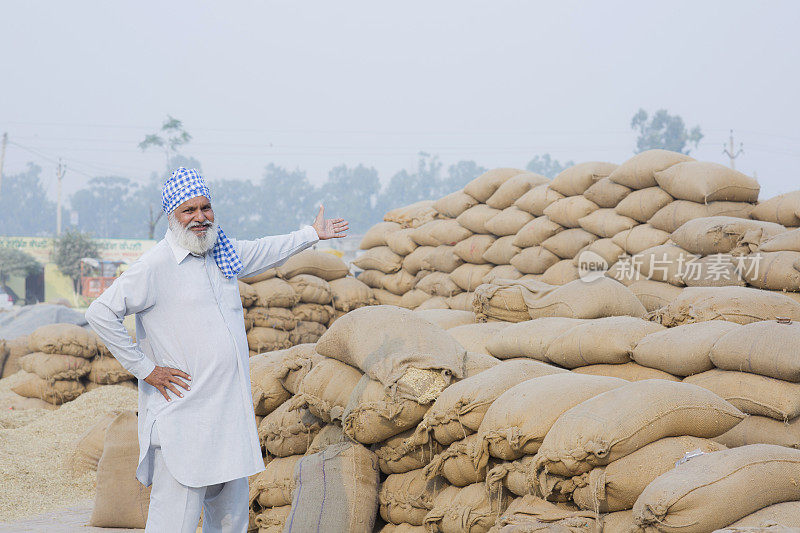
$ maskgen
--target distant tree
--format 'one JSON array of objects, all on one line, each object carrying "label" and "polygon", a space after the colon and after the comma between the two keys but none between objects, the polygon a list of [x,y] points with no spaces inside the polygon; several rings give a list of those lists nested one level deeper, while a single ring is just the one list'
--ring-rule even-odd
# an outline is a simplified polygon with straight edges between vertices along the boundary
[{"label": "distant tree", "polygon": [[469,160],[462,160],[448,167],[448,176],[443,180],[442,191],[442,195],[448,194],[463,188],[469,182],[488,170],[478,165],[475,161]]},{"label": "distant tree", "polygon": [[27,168],[24,172],[4,176],[2,191],[0,195],[0,234],[5,235],[28,236],[41,236],[50,235],[55,229],[56,224],[55,203],[48,199],[40,177],[41,167],[29,162]]},{"label": "distant tree", "polygon": [[39,271],[43,267],[36,259],[26,252],[12,248],[0,248],[0,285],[5,286],[10,276],[19,276],[26,277]]},{"label": "distant tree", "polygon": [[363,234],[369,227],[381,219],[382,213],[378,213],[376,209],[380,185],[377,169],[369,168],[359,164],[357,167],[337,166],[330,171],[327,180],[322,186],[319,193],[321,203],[325,204],[326,216],[344,218],[349,221],[351,234]]},{"label": "distant tree", "polygon": [[85,231],[90,231],[97,236],[109,238],[132,238],[139,237],[141,232],[140,225],[141,213],[137,205],[137,185],[127,178],[112,176],[91,178],[85,187],[74,193],[71,198],[71,204],[72,210],[77,212],[79,221],[78,228]]},{"label": "distant tree", "polygon": [[80,280],[80,260],[83,258],[97,258],[99,253],[96,245],[88,233],[82,233],[76,230],[70,230],[55,239],[54,246],[54,250],[53,259],[57,267],[63,274],[72,279],[75,291],[78,292]]},{"label": "distant tree", "polygon": [[442,165],[436,156],[420,151],[416,171],[412,173],[404,169],[393,175],[389,182],[380,194],[378,201],[378,212],[383,213],[391,209],[423,200],[435,199],[441,196],[443,187],[440,175]]},{"label": "distant tree", "polygon": [[659,109],[650,119],[648,114],[644,109],[640,109],[633,117],[631,121],[631,128],[639,132],[635,153],[639,153],[651,149],[664,149],[682,153],[689,154],[692,148],[696,148],[703,137],[700,127],[696,126],[688,131],[682,118],[678,115],[670,115],[666,109]]},{"label": "distant tree", "polygon": [[258,196],[254,199],[256,206],[256,212],[259,216],[261,231],[261,235],[284,233],[298,229],[301,225],[313,222],[316,212],[315,206],[318,197],[317,192],[309,182],[304,171],[297,169],[290,171],[271,163],[266,167],[264,175],[259,185]]},{"label": "distant tree", "polygon": [[531,172],[537,173],[552,179],[562,171],[574,165],[573,160],[567,161],[562,165],[558,160],[552,158],[548,152],[540,156],[536,155],[527,165],[525,169]]},{"label": "distant tree", "polygon": [[265,200],[260,187],[249,180],[243,179],[224,179],[211,182],[212,199],[211,203],[215,213],[215,218],[230,237],[242,239],[254,239],[266,235],[262,221],[261,223],[262,205]]}]

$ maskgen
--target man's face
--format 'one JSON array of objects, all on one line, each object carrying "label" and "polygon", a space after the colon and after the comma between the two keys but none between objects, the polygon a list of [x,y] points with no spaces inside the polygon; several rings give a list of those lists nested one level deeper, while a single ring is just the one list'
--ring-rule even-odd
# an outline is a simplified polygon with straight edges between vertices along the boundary
[{"label": "man's face", "polygon": [[175,217],[182,226],[193,232],[199,237],[203,237],[214,221],[214,213],[210,203],[209,199],[203,196],[198,196],[184,202],[177,207],[174,212]]}]

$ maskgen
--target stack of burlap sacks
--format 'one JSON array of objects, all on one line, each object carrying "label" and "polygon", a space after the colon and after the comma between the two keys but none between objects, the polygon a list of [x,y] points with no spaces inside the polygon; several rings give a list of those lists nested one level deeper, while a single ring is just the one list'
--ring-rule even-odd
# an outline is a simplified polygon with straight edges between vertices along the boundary
[{"label": "stack of burlap sacks", "polygon": [[251,356],[259,353],[283,349],[299,344],[316,342],[336,318],[349,311],[375,302],[372,289],[348,274],[348,267],[341,259],[332,254],[313,250],[307,250],[292,257],[281,266],[240,281],[239,286],[242,303],[245,310],[245,324]]}]

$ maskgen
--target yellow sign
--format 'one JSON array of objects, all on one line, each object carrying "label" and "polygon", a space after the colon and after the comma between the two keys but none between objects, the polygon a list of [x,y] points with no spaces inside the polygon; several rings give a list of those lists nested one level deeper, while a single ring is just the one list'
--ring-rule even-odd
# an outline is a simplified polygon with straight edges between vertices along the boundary
[{"label": "yellow sign", "polygon": [[[153,247],[157,241],[153,240],[123,239],[93,239],[98,249],[100,260],[119,261],[127,263],[132,263],[146,251]],[[46,264],[51,262],[54,239],[47,237],[0,237],[0,248],[14,248],[28,253],[41,263]]]}]

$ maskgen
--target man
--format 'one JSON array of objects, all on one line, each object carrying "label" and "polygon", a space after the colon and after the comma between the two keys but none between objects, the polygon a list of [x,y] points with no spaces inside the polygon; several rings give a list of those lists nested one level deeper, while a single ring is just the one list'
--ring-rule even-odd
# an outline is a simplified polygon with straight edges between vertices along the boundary
[{"label": "man", "polygon": [[[237,278],[249,276],[279,264],[322,239],[344,237],[349,224],[342,219],[325,220],[322,205],[313,224],[289,234],[250,241],[231,241],[215,221],[209,190],[198,170],[178,168],[162,187],[162,205],[170,223],[165,238],[138,260],[89,307],[85,317],[115,357],[139,380],[139,406],[138,429],[140,453],[136,476],[146,486],[153,485],[146,531],[155,533],[194,532],[202,509],[205,532],[244,532],[248,523],[248,477],[264,469],[255,423],[249,377],[249,355]],[[122,324],[124,316],[136,313],[136,343],[130,338]]]}]

